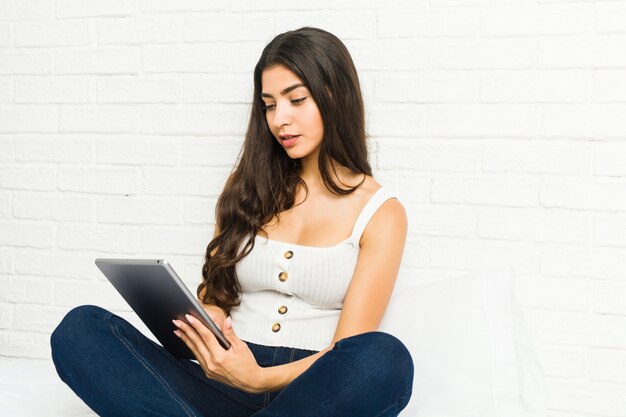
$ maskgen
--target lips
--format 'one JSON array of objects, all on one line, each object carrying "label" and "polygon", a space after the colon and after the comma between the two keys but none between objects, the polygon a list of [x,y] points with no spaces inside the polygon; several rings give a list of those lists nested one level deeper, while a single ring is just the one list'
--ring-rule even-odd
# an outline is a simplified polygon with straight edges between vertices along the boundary
[{"label": "lips", "polygon": [[296,143],[300,136],[301,135],[280,135],[281,143],[283,147],[288,148],[292,146]]}]

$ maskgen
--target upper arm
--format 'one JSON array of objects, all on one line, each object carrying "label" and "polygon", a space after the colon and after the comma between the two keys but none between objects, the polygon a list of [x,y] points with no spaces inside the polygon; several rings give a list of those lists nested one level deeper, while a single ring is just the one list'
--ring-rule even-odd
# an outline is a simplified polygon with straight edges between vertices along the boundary
[{"label": "upper arm", "polygon": [[397,199],[388,199],[375,213],[363,233],[359,255],[353,276],[347,292],[339,322],[333,339],[333,343],[343,338],[377,329],[385,313],[398,273],[403,253],[407,230],[407,219],[405,209]]}]

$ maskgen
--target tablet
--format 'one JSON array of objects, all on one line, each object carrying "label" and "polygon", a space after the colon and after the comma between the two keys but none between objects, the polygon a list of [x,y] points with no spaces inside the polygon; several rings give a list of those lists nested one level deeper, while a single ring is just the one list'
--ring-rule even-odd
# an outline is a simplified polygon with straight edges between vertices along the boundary
[{"label": "tablet", "polygon": [[221,346],[225,349],[230,349],[230,344],[217,326],[210,318],[204,309],[183,283],[169,263],[163,260],[107,259],[96,259],[95,264],[121,295],[167,351],[177,358],[195,359],[194,355],[184,342],[172,332],[178,328],[172,323],[173,318],[187,322],[184,314],[190,314],[202,322],[216,337]]}]

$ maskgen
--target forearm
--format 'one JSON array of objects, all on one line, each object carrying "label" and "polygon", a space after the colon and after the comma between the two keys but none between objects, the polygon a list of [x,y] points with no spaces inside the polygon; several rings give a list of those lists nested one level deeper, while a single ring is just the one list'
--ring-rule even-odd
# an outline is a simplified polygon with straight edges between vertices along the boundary
[{"label": "forearm", "polygon": [[286,364],[264,368],[262,368],[261,375],[261,387],[260,391],[275,391],[285,387],[305,371],[318,359],[331,349],[330,345],[329,347],[317,353],[302,359]]}]

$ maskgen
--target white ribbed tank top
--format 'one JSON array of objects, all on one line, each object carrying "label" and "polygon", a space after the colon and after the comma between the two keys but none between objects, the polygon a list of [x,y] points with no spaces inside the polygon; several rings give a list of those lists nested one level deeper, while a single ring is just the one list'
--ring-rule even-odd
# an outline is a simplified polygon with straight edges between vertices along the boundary
[{"label": "white ribbed tank top", "polygon": [[268,346],[284,346],[319,351],[328,346],[333,338],[347,291],[357,262],[360,238],[369,221],[380,206],[394,195],[383,186],[375,192],[359,214],[349,238],[331,247],[312,247],[268,239],[257,235],[254,249],[235,266],[241,289],[241,304],[230,311],[235,332],[242,340]]}]

